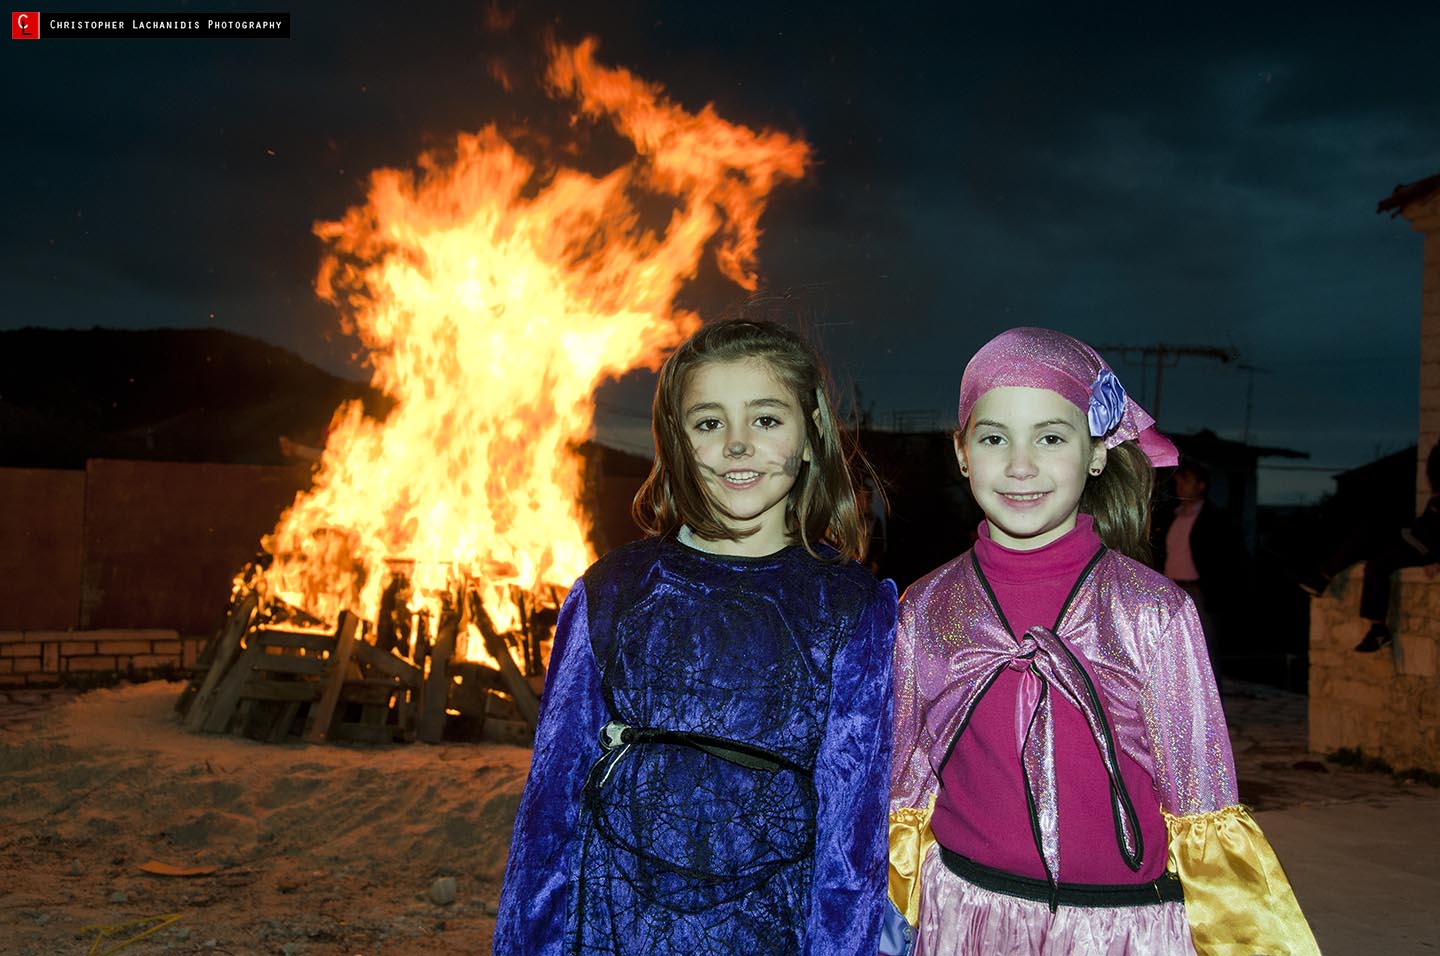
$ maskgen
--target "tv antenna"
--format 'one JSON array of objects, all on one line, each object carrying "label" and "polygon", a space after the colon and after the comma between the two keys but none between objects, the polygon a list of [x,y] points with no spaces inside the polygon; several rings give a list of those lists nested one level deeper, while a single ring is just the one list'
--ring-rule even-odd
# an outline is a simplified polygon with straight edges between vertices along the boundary
[{"label": "tv antenna", "polygon": [[[1161,412],[1161,395],[1164,369],[1178,365],[1182,358],[1206,358],[1228,363],[1239,359],[1239,351],[1233,348],[1221,348],[1210,346],[1176,345],[1157,343],[1152,345],[1135,345],[1109,344],[1096,346],[1097,352],[1118,354],[1123,361],[1130,363],[1138,361],[1142,368],[1149,364],[1149,359],[1153,356],[1155,367],[1155,382],[1151,413],[1158,422]],[[1139,356],[1138,360],[1131,356]]]}]

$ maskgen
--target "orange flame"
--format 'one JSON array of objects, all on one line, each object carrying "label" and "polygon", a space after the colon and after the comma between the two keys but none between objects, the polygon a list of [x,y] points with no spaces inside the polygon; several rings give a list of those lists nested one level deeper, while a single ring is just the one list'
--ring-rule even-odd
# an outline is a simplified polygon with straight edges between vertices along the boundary
[{"label": "orange flame", "polygon": [[[596,65],[594,41],[551,49],[549,92],[576,100],[585,119],[607,120],[635,146],[636,158],[600,178],[567,167],[538,171],[492,127],[457,137],[453,155],[422,154],[418,173],[384,168],[371,174],[367,204],[314,228],[329,248],[316,283],[319,296],[335,304],[371,354],[372,384],[395,400],[385,422],[366,418],[357,402],[337,410],[313,487],[298,496],[266,543],[275,559],[266,573],[266,588],[327,621],[347,607],[374,621],[389,562],[413,562],[416,593],[441,587],[458,573],[486,583],[485,605],[501,630],[513,625],[513,612],[500,596],[509,587],[567,586],[593,560],[578,500],[581,474],[573,446],[590,434],[595,386],[634,367],[657,367],[662,355],[698,326],[698,316],[673,305],[682,285],[695,276],[707,245],[719,234],[716,258],[723,273],[746,289],[754,288],[759,217],[775,184],[804,175],[809,149],[801,140],[726,123],[709,106],[690,114],[626,71]],[[662,232],[642,228],[636,200],[662,196],[675,209]]]}]

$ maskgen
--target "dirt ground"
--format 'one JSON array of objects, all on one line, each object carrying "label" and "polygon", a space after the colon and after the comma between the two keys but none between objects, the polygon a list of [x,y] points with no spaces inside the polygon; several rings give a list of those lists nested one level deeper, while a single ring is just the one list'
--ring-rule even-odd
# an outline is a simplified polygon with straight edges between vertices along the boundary
[{"label": "dirt ground", "polygon": [[[359,746],[256,743],[243,738],[186,734],[171,713],[181,685],[156,682],[89,692],[32,719],[0,727],[0,955],[15,956],[66,954],[280,954],[284,956],[481,956],[488,955],[510,830],[531,754],[527,749],[498,744]],[[193,875],[153,875],[154,864],[203,872]],[[130,940],[171,915],[177,919],[143,939]],[[454,878],[454,900],[441,904],[448,880]],[[99,943],[100,926],[118,930]]]},{"label": "dirt ground", "polygon": [[[492,743],[427,746],[266,745],[235,737],[194,735],[181,732],[172,712],[181,685],[156,682],[76,694],[66,691],[0,693],[0,956],[197,954],[201,956],[488,956],[510,828],[530,758],[530,750]],[[1225,698],[1242,800],[1276,825],[1333,806],[1383,809],[1401,797],[1433,799],[1434,787],[1389,774],[1364,772],[1306,751],[1306,697],[1262,687],[1230,683]],[[151,874],[141,867],[154,863],[208,871],[190,876]],[[438,903],[430,894],[447,878],[455,880],[454,902]],[[1295,878],[1318,893],[1330,878],[1300,869]],[[124,942],[172,915],[175,921],[127,946]],[[100,926],[126,929],[96,945]]]}]

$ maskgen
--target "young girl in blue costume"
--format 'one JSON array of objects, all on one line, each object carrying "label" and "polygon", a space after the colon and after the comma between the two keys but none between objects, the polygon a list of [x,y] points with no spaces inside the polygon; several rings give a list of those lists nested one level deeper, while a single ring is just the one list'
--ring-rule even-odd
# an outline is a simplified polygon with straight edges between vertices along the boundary
[{"label": "young girl in blue costume", "polygon": [[1310,956],[1319,952],[1281,867],[1256,823],[1238,800],[1231,747],[1195,607],[1182,589],[1137,560],[1146,548],[1154,465],[1175,465],[1176,452],[1092,348],[1058,331],[1020,327],[992,339],[967,364],[961,387],[956,457],[986,518],[974,548],[909,587],[900,605],[895,664],[896,693],[891,815],[891,893],[919,956],[1193,956]]},{"label": "young girl in blue costume", "polygon": [[875,954],[885,901],[887,772],[890,757],[891,659],[896,598],[893,582],[878,582],[858,564],[864,527],[818,357],[799,337],[778,325],[733,318],[705,326],[664,363],[654,401],[655,463],[635,502],[636,518],[651,536],[603,556],[572,587],[559,615],[530,772],[516,819],[493,948],[496,956],[559,954],[815,954]]}]

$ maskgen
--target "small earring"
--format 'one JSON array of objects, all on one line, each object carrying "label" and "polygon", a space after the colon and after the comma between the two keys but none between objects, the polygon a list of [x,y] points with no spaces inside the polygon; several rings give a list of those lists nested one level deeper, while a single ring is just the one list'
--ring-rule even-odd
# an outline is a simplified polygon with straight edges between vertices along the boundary
[{"label": "small earring", "polygon": [[1098,467],[1093,467],[1089,469],[1089,474],[1092,476],[1099,476],[1102,472],[1102,468]]}]

